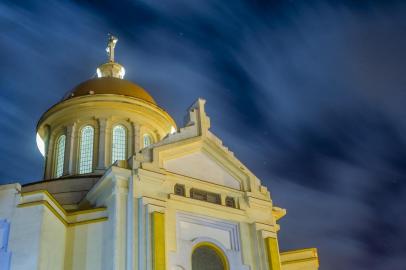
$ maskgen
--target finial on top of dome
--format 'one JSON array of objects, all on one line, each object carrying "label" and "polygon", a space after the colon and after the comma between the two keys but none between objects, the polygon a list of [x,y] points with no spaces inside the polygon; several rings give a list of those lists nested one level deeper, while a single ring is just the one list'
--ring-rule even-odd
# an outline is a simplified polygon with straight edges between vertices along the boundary
[{"label": "finial on top of dome", "polygon": [[107,54],[108,52],[109,62],[114,62],[114,52],[115,46],[118,40],[119,39],[111,34],[109,34],[108,45],[106,48]]},{"label": "finial on top of dome", "polygon": [[108,62],[103,64],[97,68],[97,74],[99,78],[104,77],[113,77],[123,79],[125,74],[125,70],[124,67],[114,61],[114,52],[116,44],[118,40],[118,38],[111,34],[109,34],[109,37],[107,46],[106,50],[108,55]]}]

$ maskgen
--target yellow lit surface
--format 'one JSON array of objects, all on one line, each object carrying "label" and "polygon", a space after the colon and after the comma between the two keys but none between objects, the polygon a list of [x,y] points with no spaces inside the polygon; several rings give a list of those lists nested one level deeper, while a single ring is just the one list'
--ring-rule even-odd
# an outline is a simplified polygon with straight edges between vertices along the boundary
[{"label": "yellow lit surface", "polygon": [[165,241],[165,221],[164,214],[159,212],[154,212],[150,215],[152,215],[152,226],[153,248],[153,270],[166,270]]},{"label": "yellow lit surface", "polygon": [[278,243],[276,238],[273,238],[269,237],[265,239],[266,249],[268,257],[269,269],[272,270],[280,270],[281,268],[279,253]]},{"label": "yellow lit surface", "polygon": [[71,98],[81,96],[91,95],[98,94],[112,94],[128,96],[140,99],[151,103],[156,104],[155,100],[151,96],[148,92],[141,87],[127,80],[111,77],[102,77],[88,80],[80,84],[73,89],[70,96],[66,98]]},{"label": "yellow lit surface", "polygon": [[[202,242],[198,244],[193,248],[193,251],[198,248],[204,246],[208,247],[215,251],[219,257],[220,257],[225,269],[225,270],[229,270],[229,264],[227,259],[225,255],[221,249],[219,247],[212,243],[208,242]],[[193,252],[192,253],[193,255]]]},{"label": "yellow lit surface", "polygon": [[308,249],[293,250],[281,253],[281,261],[283,270],[293,270],[300,269],[313,270],[317,270],[319,266],[318,256],[316,248],[306,248]]}]

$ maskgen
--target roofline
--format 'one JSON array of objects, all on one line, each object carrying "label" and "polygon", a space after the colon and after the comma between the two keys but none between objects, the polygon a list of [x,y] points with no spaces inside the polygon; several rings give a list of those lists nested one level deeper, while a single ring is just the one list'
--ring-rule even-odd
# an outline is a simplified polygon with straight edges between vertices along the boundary
[{"label": "roofline", "polygon": [[36,125],[36,130],[37,132],[40,125],[40,124],[44,119],[45,115],[54,108],[59,105],[68,102],[82,98],[92,97],[97,96],[112,96],[123,97],[139,101],[155,108],[167,114],[172,121],[176,128],[177,126],[175,121],[169,113],[164,109],[156,104],[153,103],[140,98],[136,98],[131,96],[114,94],[93,94],[91,95],[87,95],[74,97],[67,99],[65,99],[61,101],[56,103],[46,110],[41,116]]},{"label": "roofline", "polygon": [[104,174],[82,174],[78,175],[75,175],[63,177],[58,178],[46,179],[45,181],[45,179],[33,182],[27,183],[22,185],[22,187],[25,187],[42,183],[50,181],[67,180],[83,178],[99,178]]}]

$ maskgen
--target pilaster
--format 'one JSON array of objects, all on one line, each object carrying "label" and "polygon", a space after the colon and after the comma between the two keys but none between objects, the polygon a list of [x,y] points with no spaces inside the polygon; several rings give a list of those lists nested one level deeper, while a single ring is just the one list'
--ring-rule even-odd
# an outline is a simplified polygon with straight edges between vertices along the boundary
[{"label": "pilaster", "polygon": [[115,176],[115,180],[114,195],[113,193],[115,206],[114,217],[114,255],[113,262],[114,270],[126,270],[126,256],[127,252],[126,248],[127,244],[126,238],[127,234],[127,208],[128,186],[128,179],[120,176]]},{"label": "pilaster", "polygon": [[74,152],[74,146],[76,137],[75,135],[76,125],[77,124],[73,123],[66,127],[66,142],[65,147],[64,160],[63,175],[73,174],[73,164],[75,157]]},{"label": "pilaster", "polygon": [[99,137],[98,144],[99,142],[98,149],[98,160],[96,168],[98,170],[102,170],[106,169],[106,133],[108,132],[107,123],[107,119],[105,118],[100,118],[98,119],[99,131]]},{"label": "pilaster", "polygon": [[132,148],[133,154],[136,154],[140,149],[140,128],[139,124],[135,123],[136,122],[131,122],[131,125],[133,129],[132,135],[133,135],[132,141],[133,139],[133,150]]},{"label": "pilaster", "polygon": [[66,149],[69,149],[67,153],[65,150],[65,159],[68,163],[67,174],[71,175],[76,174],[77,158],[77,151],[78,143],[79,143],[77,139],[78,138],[77,129],[77,123],[73,123],[67,127],[67,138]]},{"label": "pilaster", "polygon": [[266,251],[268,262],[268,264],[269,270],[281,270],[280,254],[279,249],[278,242],[276,237],[267,237],[263,240],[265,241]]},{"label": "pilaster", "polygon": [[44,174],[43,176],[45,180],[48,179],[49,179],[48,170],[48,169],[50,162],[51,159],[49,155],[50,136],[50,127],[49,125],[45,125],[44,128],[44,139],[43,137],[44,144],[44,148],[45,154],[44,158],[45,164]]},{"label": "pilaster", "polygon": [[165,208],[162,201],[147,197],[142,197],[137,200],[137,231],[138,236],[137,247],[137,252],[138,270],[166,270],[166,254],[165,231],[165,218],[164,216]]},{"label": "pilaster", "polygon": [[45,176],[45,180],[51,179],[52,177],[53,172],[52,171],[54,159],[53,156],[55,139],[52,135],[48,141],[48,144],[46,148],[47,149],[46,154],[46,165]]},{"label": "pilaster", "polygon": [[165,237],[165,220],[164,213],[154,211],[151,213],[152,239],[152,253],[153,261],[152,265],[154,270],[166,270],[166,260]]}]

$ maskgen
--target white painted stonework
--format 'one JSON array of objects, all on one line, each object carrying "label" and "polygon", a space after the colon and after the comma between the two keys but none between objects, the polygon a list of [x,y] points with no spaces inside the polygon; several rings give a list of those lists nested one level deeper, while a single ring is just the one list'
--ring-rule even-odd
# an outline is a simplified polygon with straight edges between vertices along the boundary
[{"label": "white painted stonework", "polygon": [[[216,136],[209,132],[210,122],[204,110],[205,100],[198,99],[189,109],[186,125],[173,134],[163,134],[168,125],[165,114],[150,104],[144,105],[163,117],[149,118],[147,111],[137,114],[145,125],[154,118],[156,126],[165,125],[162,129],[154,135],[155,143],[140,150],[136,144],[137,130],[147,130],[153,132],[152,128],[136,124],[131,135],[133,154],[128,160],[118,161],[103,168],[110,158],[106,155],[111,137],[109,132],[100,137],[100,132],[96,132],[94,171],[101,174],[71,175],[75,170],[67,169],[67,176],[22,186],[18,184],[0,185],[0,258],[10,258],[9,263],[0,259],[0,270],[192,270],[192,253],[195,248],[204,244],[224,257],[225,270],[270,270],[270,259],[275,261],[273,270],[316,270],[318,266],[317,253],[314,249],[287,253],[284,257],[276,244],[267,250],[264,243],[277,243],[277,235],[279,228],[277,221],[285,215],[285,210],[274,206],[268,191],[254,174],[248,170]],[[132,113],[123,97],[115,104],[117,98],[94,95],[90,97],[85,96],[69,101],[72,106],[80,106],[80,100],[89,98],[93,102],[109,98],[119,113],[124,105],[126,115]],[[82,114],[70,107],[74,111],[66,119],[76,118],[86,121],[100,122],[98,118],[106,115],[95,116],[92,110]],[[78,161],[71,150],[65,160],[70,160],[65,168],[73,168]],[[52,130],[48,123],[44,125],[43,138],[47,137]],[[198,199],[189,195],[192,189],[203,191]],[[72,126],[72,122],[64,123],[65,115],[58,120],[58,125]],[[45,176],[52,177],[52,166],[47,166]],[[47,165],[52,165],[54,156],[50,155],[46,158]],[[77,148],[77,137],[73,136],[72,147]],[[175,187],[182,187],[184,192],[175,192]],[[208,196],[214,195],[217,200],[208,200]],[[137,100],[137,106],[143,107],[142,101]],[[104,108],[97,113],[105,113]],[[53,119],[52,111],[48,118]]]},{"label": "white painted stonework", "polygon": [[237,180],[227,172],[227,170],[222,167],[217,163],[211,159],[208,155],[201,152],[196,152],[181,157],[165,161],[164,162],[164,168],[168,171],[213,183],[229,187],[236,189],[240,189],[240,184],[238,180]]},{"label": "white painted stonework", "polygon": [[248,266],[243,264],[240,243],[240,232],[238,223],[229,222],[225,220],[212,218],[206,216],[183,212],[179,212],[176,216],[177,229],[176,233],[177,237],[177,252],[172,253],[170,257],[170,269],[179,269],[192,270],[190,257],[191,259],[193,247],[202,242],[214,244],[222,250],[226,256],[231,269],[242,269],[240,270],[250,269]]}]

